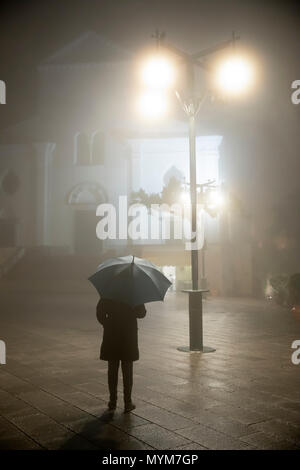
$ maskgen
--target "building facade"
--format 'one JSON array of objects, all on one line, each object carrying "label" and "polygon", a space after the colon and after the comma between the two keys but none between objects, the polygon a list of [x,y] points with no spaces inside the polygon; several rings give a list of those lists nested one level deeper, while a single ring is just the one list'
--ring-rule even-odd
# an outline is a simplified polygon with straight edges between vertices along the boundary
[{"label": "building facade", "polygon": [[[64,251],[70,254],[95,254],[99,259],[120,254],[134,253],[150,259],[160,266],[173,280],[178,290],[190,283],[190,254],[184,247],[184,241],[118,240],[100,240],[96,237],[97,211],[98,204],[109,203],[118,206],[119,195],[130,198],[131,192],[142,189],[148,193],[160,193],[171,177],[177,177],[184,185],[189,183],[189,149],[186,123],[170,119],[154,124],[142,122],[135,114],[134,61],[130,53],[89,31],[39,65],[38,114],[32,118],[2,132],[0,147],[0,177],[1,203],[0,210],[0,246],[51,247],[54,252]],[[205,269],[211,291],[216,294],[251,294],[251,248],[245,240],[232,247],[227,218],[224,226],[224,215],[213,217],[205,214],[205,258]],[[220,171],[220,149],[223,137],[219,135],[198,135],[197,140],[197,183],[203,183],[213,179],[217,185],[223,180]]]}]

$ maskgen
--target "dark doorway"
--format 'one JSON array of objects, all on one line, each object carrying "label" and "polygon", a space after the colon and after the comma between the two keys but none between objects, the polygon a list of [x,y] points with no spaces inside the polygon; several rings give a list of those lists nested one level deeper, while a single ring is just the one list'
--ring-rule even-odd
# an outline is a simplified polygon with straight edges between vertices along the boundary
[{"label": "dark doorway", "polygon": [[11,247],[16,245],[16,221],[13,219],[0,219],[0,247]]},{"label": "dark doorway", "polygon": [[102,240],[99,240],[96,235],[96,227],[98,220],[96,216],[95,210],[76,210],[74,217],[75,218],[74,225],[75,251],[76,253],[85,254],[97,253],[99,255],[102,251]]}]

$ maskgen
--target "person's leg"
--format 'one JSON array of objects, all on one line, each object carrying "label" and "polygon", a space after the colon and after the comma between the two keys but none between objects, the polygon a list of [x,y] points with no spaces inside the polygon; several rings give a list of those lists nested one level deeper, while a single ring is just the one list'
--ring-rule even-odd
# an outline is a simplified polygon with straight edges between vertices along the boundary
[{"label": "person's leg", "polygon": [[118,376],[119,364],[119,360],[110,360],[112,361],[108,361],[108,383],[110,396],[110,400],[108,405],[110,409],[114,409],[116,408],[117,396]]},{"label": "person's leg", "polygon": [[131,361],[121,361],[122,372],[123,376],[123,383],[124,397],[125,411],[132,411],[135,407],[135,406],[132,402],[131,396],[133,383],[133,362]]}]

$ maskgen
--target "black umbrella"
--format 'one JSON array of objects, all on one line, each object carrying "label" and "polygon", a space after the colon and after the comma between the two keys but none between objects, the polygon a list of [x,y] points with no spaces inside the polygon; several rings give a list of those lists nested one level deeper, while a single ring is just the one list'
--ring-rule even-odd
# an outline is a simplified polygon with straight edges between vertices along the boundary
[{"label": "black umbrella", "polygon": [[154,264],[147,260],[131,256],[112,258],[105,261],[98,266],[97,270],[89,279],[99,293],[101,297],[118,301],[134,306],[154,301],[162,301],[168,289],[172,283],[164,276]]}]

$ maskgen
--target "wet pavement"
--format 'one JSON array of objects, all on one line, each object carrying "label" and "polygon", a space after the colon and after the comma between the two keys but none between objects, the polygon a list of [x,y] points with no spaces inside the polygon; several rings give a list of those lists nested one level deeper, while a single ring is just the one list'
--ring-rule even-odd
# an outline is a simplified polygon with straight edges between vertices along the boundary
[{"label": "wet pavement", "polygon": [[134,364],[134,384],[133,397],[137,407],[133,413],[123,414],[122,382],[120,377],[118,409],[114,414],[107,412],[106,363],[98,359],[101,335],[101,329],[96,320],[95,311],[97,296],[92,289],[78,289],[76,293],[62,289],[19,289],[12,283],[0,284],[0,339],[5,341],[7,349],[7,364],[0,366],[0,449],[267,449],[300,449],[300,367],[291,362],[291,343],[300,338],[300,315],[260,300],[237,298],[232,299],[210,298],[204,301],[204,320],[205,344],[216,348],[216,352],[208,354],[190,354],[178,351],[176,347],[188,344],[187,296],[182,293],[169,293],[164,303],[155,303],[148,305],[146,318],[139,321],[140,360]]}]

